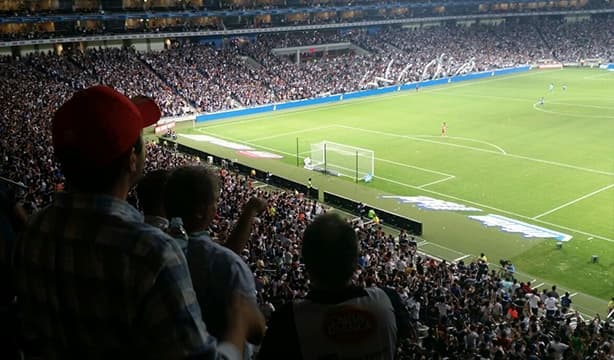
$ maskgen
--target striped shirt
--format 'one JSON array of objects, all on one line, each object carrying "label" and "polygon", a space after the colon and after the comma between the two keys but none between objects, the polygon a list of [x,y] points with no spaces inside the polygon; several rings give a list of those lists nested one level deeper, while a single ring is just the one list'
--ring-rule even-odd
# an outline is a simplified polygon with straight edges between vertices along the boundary
[{"label": "striped shirt", "polygon": [[200,312],[184,255],[172,239],[160,230],[144,223],[142,214],[126,202],[107,195],[59,193],[51,206],[43,210],[33,218],[23,240],[18,243],[15,256],[20,305],[23,311],[25,328],[41,340],[45,358],[86,358],[90,359],[119,358],[177,359],[191,357],[234,359],[241,358],[237,348],[225,342],[216,348],[216,340],[208,334]]}]

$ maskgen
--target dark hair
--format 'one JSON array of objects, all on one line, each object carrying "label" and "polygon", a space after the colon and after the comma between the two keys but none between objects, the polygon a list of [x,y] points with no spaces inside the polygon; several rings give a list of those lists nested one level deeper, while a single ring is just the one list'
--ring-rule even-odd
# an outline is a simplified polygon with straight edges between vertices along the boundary
[{"label": "dark hair", "polygon": [[158,215],[159,209],[164,209],[164,195],[167,182],[171,172],[166,169],[160,169],[148,173],[140,180],[136,187],[136,191],[141,209],[142,209],[145,215]]},{"label": "dark hair", "polygon": [[358,253],[358,243],[356,234],[353,228],[337,214],[328,213],[319,216],[307,227],[304,233],[302,248],[302,253],[306,268],[310,275],[316,282],[329,288],[342,287],[349,281],[357,265]]},{"label": "dark hair", "polygon": [[219,179],[213,172],[206,168],[201,166],[187,166],[175,169],[171,174],[167,182],[164,200],[165,209],[168,218],[176,217],[180,217],[185,221],[192,218],[203,205],[211,205],[216,201],[219,193],[220,185]]},{"label": "dark hair", "polygon": [[140,134],[134,145],[116,159],[109,164],[104,166],[98,166],[91,164],[88,160],[84,158],[80,150],[70,148],[55,150],[55,156],[61,166],[62,171],[66,179],[68,187],[87,192],[104,192],[110,190],[115,184],[121,175],[126,169],[127,162],[133,151],[138,154],[142,152],[144,143]]}]

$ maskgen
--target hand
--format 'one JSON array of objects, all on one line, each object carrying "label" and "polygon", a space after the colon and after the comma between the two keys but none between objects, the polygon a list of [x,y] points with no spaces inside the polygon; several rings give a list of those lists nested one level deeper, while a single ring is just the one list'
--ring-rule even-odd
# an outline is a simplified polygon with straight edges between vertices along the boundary
[{"label": "hand", "polygon": [[232,297],[231,304],[229,308],[229,321],[231,325],[229,328],[229,332],[235,331],[242,334],[242,338],[253,344],[259,344],[262,340],[264,336],[266,323],[263,315],[255,302],[238,293],[234,293]]},{"label": "hand", "polygon": [[263,199],[257,197],[253,197],[248,200],[248,201],[244,206],[244,211],[246,212],[250,212],[256,215],[263,211],[267,208],[268,203]]}]

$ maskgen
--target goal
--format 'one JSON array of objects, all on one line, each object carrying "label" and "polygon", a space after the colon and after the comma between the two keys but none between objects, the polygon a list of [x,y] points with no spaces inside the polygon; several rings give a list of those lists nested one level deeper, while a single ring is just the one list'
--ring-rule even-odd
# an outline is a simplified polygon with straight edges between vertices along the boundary
[{"label": "goal", "polygon": [[305,163],[305,167],[314,170],[338,176],[345,176],[356,180],[371,181],[374,175],[374,151],[353,146],[327,141],[311,144],[310,151],[310,160],[309,164]]}]

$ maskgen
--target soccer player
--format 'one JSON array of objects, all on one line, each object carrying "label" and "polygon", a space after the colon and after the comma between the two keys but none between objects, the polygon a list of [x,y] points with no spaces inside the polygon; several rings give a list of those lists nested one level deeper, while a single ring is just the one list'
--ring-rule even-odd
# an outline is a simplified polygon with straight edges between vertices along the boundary
[{"label": "soccer player", "polygon": [[564,84],[562,86],[562,90],[564,93],[567,89],[567,86],[568,85]]},{"label": "soccer player", "polygon": [[541,97],[538,101],[538,103],[536,103],[540,106],[543,106],[544,104],[544,97]]},{"label": "soccer player", "polygon": [[441,136],[447,136],[447,126],[446,122],[443,122],[441,128]]},{"label": "soccer player", "polygon": [[554,90],[554,85],[555,84],[551,83],[549,85],[549,92],[551,92],[551,94]]}]

